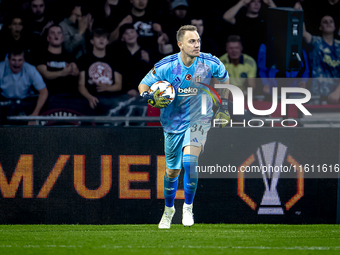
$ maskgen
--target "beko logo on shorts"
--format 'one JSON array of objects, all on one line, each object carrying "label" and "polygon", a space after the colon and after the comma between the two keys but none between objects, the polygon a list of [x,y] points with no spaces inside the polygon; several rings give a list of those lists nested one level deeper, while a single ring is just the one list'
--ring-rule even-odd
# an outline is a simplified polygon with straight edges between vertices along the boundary
[{"label": "beko logo on shorts", "polygon": [[186,88],[178,88],[178,94],[179,92],[178,96],[183,96],[181,97],[190,96],[196,96],[198,93],[198,88],[193,88],[190,87]]}]

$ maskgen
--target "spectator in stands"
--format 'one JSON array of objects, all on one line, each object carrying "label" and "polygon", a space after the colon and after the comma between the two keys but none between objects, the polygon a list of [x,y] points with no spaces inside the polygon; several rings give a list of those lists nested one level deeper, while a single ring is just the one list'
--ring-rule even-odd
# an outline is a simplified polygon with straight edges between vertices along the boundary
[{"label": "spectator in stands", "polygon": [[95,4],[97,5],[93,6],[95,10],[91,12],[94,19],[93,25],[93,29],[96,28],[105,28],[110,33],[112,33],[118,26],[121,20],[127,15],[127,11],[125,10],[123,5],[123,1],[115,0],[101,0],[101,2]]},{"label": "spectator in stands", "polygon": [[197,31],[200,37],[201,41],[201,51],[207,53],[209,53],[215,56],[219,56],[219,52],[218,47],[214,41],[210,38],[205,35],[207,34],[204,34],[204,21],[202,17],[197,17],[192,17],[190,21],[190,24],[193,25],[197,27]]},{"label": "spectator in stands", "polygon": [[28,59],[32,47],[31,46],[31,42],[27,36],[24,32],[23,20],[22,16],[18,14],[15,14],[8,18],[8,26],[3,28],[0,32],[1,43],[0,52],[0,61],[4,60],[7,54],[11,49],[13,47],[17,47],[23,48],[26,52],[26,59]]},{"label": "spectator in stands", "polygon": [[63,46],[66,52],[73,54],[77,59],[86,53],[86,43],[85,34],[91,30],[93,20],[91,14],[83,15],[82,11],[82,7],[79,1],[71,5],[71,11],[69,17],[64,19],[59,25],[60,25],[63,31],[63,40],[64,38]]},{"label": "spectator in stands", "polygon": [[[5,61],[0,62],[0,78],[1,100],[2,101],[12,100],[16,102],[7,107],[7,111],[2,111],[9,115],[16,115],[24,113],[33,116],[38,116],[48,97],[48,92],[45,83],[35,67],[25,62],[25,52],[23,48],[17,48],[19,49],[14,49],[9,52],[8,57]],[[39,94],[37,101],[35,97],[30,97],[33,93],[31,89],[32,84]],[[3,122],[6,116],[1,116]],[[31,122],[28,124],[33,124],[36,122]]]},{"label": "spectator in stands", "polygon": [[[311,49],[310,54],[310,58],[312,70],[312,78],[311,90],[312,94],[327,97],[328,101],[332,103],[338,103],[340,96],[340,85],[339,81],[340,73],[340,41],[334,38],[335,27],[334,20],[331,16],[327,15],[321,18],[319,28],[323,36],[319,36],[311,35],[306,29],[304,24],[303,29],[303,37],[305,41]],[[294,8],[302,10],[301,4],[297,3]]]},{"label": "spectator in stands", "polygon": [[162,25],[171,14],[173,10],[172,8],[172,4],[174,0],[163,0],[163,6],[160,5],[161,9],[159,12],[155,13],[154,17],[155,17],[154,23],[156,23],[160,26],[161,23]]},{"label": "spectator in stands", "polygon": [[169,14],[162,17],[157,18],[157,23],[155,23],[156,29],[161,35],[158,39],[158,43],[164,48],[159,51],[164,55],[172,53],[178,49],[176,36],[178,28],[185,24],[190,24],[189,11],[189,6],[187,0],[174,0],[172,3],[172,10]]},{"label": "spectator in stands", "polygon": [[232,35],[228,37],[226,44],[226,53],[220,57],[221,62],[225,65],[227,71],[230,77],[230,83],[237,86],[245,92],[247,91],[247,87],[252,87],[254,90],[256,85],[255,80],[257,71],[257,67],[256,62],[253,58],[246,54],[242,53],[242,42],[240,36],[236,35]]},{"label": "spectator in stands", "polygon": [[62,49],[63,37],[62,27],[56,25],[52,25],[48,30],[47,38],[48,46],[47,50],[42,51],[37,57],[38,58],[36,63],[37,69],[44,79],[50,96],[60,94],[74,94],[78,93],[77,83],[79,72],[77,65],[75,63],[75,57],[70,54],[66,52]]},{"label": "spectator in stands", "polygon": [[307,31],[314,35],[321,35],[319,28],[319,20],[326,15],[333,17],[335,24],[336,29],[334,35],[336,39],[340,39],[340,0],[328,0],[318,1],[317,4],[314,1],[308,0],[307,1],[299,0],[298,3],[301,4],[304,10],[304,19]]},{"label": "spectator in stands", "polygon": [[236,34],[232,31],[234,26],[227,22],[223,19],[223,15],[225,11],[231,8],[239,0],[230,0],[226,1],[216,0],[209,0],[209,2],[202,0],[188,0],[190,12],[194,17],[198,15],[202,15],[204,19],[205,35],[211,38],[217,44],[220,55],[215,56],[219,56],[225,52],[226,47],[225,43],[229,35]]},{"label": "spectator in stands", "polygon": [[78,60],[78,66],[80,73],[78,83],[78,89],[81,95],[87,99],[90,107],[96,111],[88,114],[102,115],[106,115],[110,109],[114,107],[119,100],[120,91],[122,90],[122,77],[120,69],[121,68],[113,58],[107,54],[106,47],[109,43],[108,38],[109,34],[105,29],[95,28],[92,33],[92,38],[90,41],[93,46],[93,51],[85,55]]},{"label": "spectator in stands", "polygon": [[139,35],[139,41],[140,45],[146,48],[158,48],[157,39],[161,32],[158,27],[154,26],[154,19],[153,15],[147,10],[148,0],[130,0],[132,7],[130,11],[126,17],[122,19],[118,26],[110,35],[110,43],[116,41],[120,38],[119,31],[121,26],[128,23],[132,23],[137,31]]},{"label": "spectator in stands", "polygon": [[46,9],[45,0],[30,0],[29,6],[30,10],[29,14],[27,18],[27,25],[28,35],[31,39],[32,42],[36,47],[38,49],[42,46],[45,41],[43,36],[47,30],[53,23],[53,22],[50,18],[46,16]]},{"label": "spectator in stands", "polygon": [[[265,43],[266,37],[266,19],[265,15],[261,15],[261,9],[263,9],[262,2],[267,6],[272,7],[276,7],[275,3],[271,0],[240,0],[239,2],[224,13],[223,18],[224,20],[233,25],[233,34],[240,35],[243,41],[244,52],[256,60],[258,52],[261,43]],[[242,10],[247,9],[244,11]]]},{"label": "spectator in stands", "polygon": [[[117,47],[117,55],[124,65],[124,68],[122,68],[123,83],[123,87],[122,92],[127,94],[131,96],[140,96],[137,89],[140,81],[145,75],[153,66],[155,57],[155,53],[150,50],[151,49],[146,49],[139,45],[138,40],[139,35],[131,22],[130,24],[124,24],[120,29],[121,40],[122,44]],[[131,74],[131,70],[133,70],[133,75]]]}]

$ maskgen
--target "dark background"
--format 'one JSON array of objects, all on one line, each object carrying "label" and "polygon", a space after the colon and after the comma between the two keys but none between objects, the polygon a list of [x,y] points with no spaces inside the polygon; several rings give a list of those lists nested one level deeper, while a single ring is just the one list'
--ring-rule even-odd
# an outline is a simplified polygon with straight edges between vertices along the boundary
[{"label": "dark background", "polygon": [[[157,198],[156,174],[157,170],[157,155],[164,155],[162,128],[149,128],[59,127],[2,127],[0,131],[0,162],[9,182],[19,159],[21,154],[32,154],[34,158],[34,191],[33,198],[22,198],[22,182],[14,198],[4,198],[2,192],[0,196],[0,224],[155,224],[159,222],[164,208],[164,201]],[[258,215],[257,211],[265,188],[260,174],[256,179],[245,178],[245,191],[257,205],[254,211],[237,195],[237,178],[211,179],[200,178],[194,205],[195,223],[287,223],[302,224],[327,223],[336,224],[338,179],[304,179],[304,196],[288,211],[283,207],[284,215]],[[224,129],[212,128],[209,132],[204,154],[200,158],[199,165],[209,162],[211,154],[223,153],[225,160],[237,166],[241,164],[262,145],[274,141],[280,142],[288,147],[288,152],[301,164],[339,164],[339,129],[269,128],[228,128]],[[130,188],[151,189],[151,199],[119,199],[119,155],[150,155],[151,166],[131,166],[130,171],[149,172],[149,182],[132,183]],[[73,166],[74,155],[85,155],[85,184],[88,189],[97,189],[100,185],[100,165],[101,155],[112,155],[112,186],[108,194],[100,199],[85,199],[78,194],[74,187]],[[60,155],[71,155],[48,197],[44,199],[36,197]],[[296,192],[297,183],[295,178],[283,178],[278,181],[277,190],[283,206]],[[183,200],[176,200],[176,212],[173,223],[180,223]],[[183,188],[181,176],[179,188]]]}]

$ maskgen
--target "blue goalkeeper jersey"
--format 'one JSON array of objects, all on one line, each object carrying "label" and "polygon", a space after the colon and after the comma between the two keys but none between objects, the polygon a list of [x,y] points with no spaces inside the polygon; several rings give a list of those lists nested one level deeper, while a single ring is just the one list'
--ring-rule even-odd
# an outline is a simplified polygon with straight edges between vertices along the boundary
[{"label": "blue goalkeeper jersey", "polygon": [[[224,82],[228,80],[229,76],[222,62],[216,57],[206,53],[200,53],[199,57],[196,57],[194,62],[190,67],[186,67],[181,60],[181,52],[168,56],[159,61],[155,65],[143,79],[140,84],[145,84],[150,87],[154,82],[165,80],[172,84],[176,92],[176,96],[173,102],[166,107],[161,109],[161,124],[164,128],[164,132],[171,133],[179,133],[183,132],[190,126],[190,122],[199,121],[206,122],[210,122],[213,115],[212,107],[213,103],[212,94],[215,94],[209,87],[212,76],[219,81]],[[206,103],[203,102],[204,111],[202,115],[202,95],[205,94]]]}]

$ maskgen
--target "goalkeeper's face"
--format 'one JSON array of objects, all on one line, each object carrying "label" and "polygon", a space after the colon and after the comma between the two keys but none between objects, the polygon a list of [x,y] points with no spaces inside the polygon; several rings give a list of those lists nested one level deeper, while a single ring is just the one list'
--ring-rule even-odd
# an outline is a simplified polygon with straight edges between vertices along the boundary
[{"label": "goalkeeper's face", "polygon": [[198,35],[197,31],[186,31],[183,37],[183,38],[182,42],[179,42],[178,44],[182,52],[191,57],[198,57],[200,52],[201,40],[199,34]]}]

